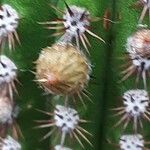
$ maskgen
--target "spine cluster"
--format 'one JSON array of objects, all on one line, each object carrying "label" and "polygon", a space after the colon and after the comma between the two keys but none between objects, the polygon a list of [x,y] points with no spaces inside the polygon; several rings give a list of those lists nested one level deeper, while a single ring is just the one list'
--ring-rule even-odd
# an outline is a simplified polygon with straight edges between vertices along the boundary
[{"label": "spine cluster", "polygon": [[16,10],[9,5],[5,4],[4,4],[0,6],[0,124],[1,128],[0,135],[0,149],[3,150],[12,150],[10,149],[17,150],[21,150],[21,146],[18,142],[18,139],[21,133],[21,131],[16,121],[17,114],[18,114],[16,102],[14,98],[14,93],[18,92],[15,86],[17,79],[17,67],[11,59],[9,58],[4,54],[5,50],[9,49],[10,50],[15,49],[15,40],[19,42],[19,38],[16,30],[18,26],[19,22],[19,16]]},{"label": "spine cluster", "polygon": [[[134,89],[130,89],[124,92],[121,99],[122,101],[122,106],[114,109],[112,109],[116,111],[116,116],[121,116],[121,118],[115,125],[115,127],[122,124],[123,129],[123,133],[120,138],[119,145],[118,145],[121,150],[146,150],[145,145],[149,142],[145,142],[142,134],[140,128],[143,132],[144,127],[143,125],[143,121],[146,120],[150,121],[150,110],[149,105],[150,101],[149,94],[147,88],[147,78],[149,77],[150,65],[150,31],[147,25],[143,25],[144,18],[146,14],[150,9],[150,1],[148,0],[140,0],[136,3],[143,7],[143,9],[140,18],[139,17],[137,28],[135,32],[130,35],[127,39],[126,50],[126,54],[125,58],[126,62],[127,63],[122,66],[125,68],[121,73],[123,75],[122,80],[123,81],[127,80],[129,77],[134,76],[135,78],[135,82]],[[132,122],[133,130],[131,134],[126,134],[126,129],[130,126],[127,126]],[[142,87],[141,89],[141,85],[142,83]]]},{"label": "spine cluster", "polygon": [[[52,30],[54,29],[58,30],[57,33],[54,33],[53,36],[61,36],[56,43],[49,47],[44,48],[41,52],[36,62],[36,80],[39,85],[43,88],[46,93],[56,95],[58,96],[58,103],[60,100],[60,104],[56,105],[53,112],[51,112],[40,110],[42,112],[49,115],[50,119],[46,121],[38,121],[40,124],[36,128],[52,127],[52,129],[41,139],[45,139],[54,133],[59,131],[61,137],[57,144],[54,148],[56,150],[72,150],[69,148],[67,148],[66,136],[69,136],[70,141],[72,137],[84,148],[82,140],[85,140],[88,144],[92,146],[91,141],[86,137],[92,135],[82,127],[82,123],[87,123],[87,121],[81,118],[77,110],[73,108],[80,100],[84,107],[85,106],[84,97],[89,98],[87,88],[91,73],[91,64],[89,60],[86,55],[89,53],[88,48],[91,45],[86,35],[86,33],[104,42],[104,40],[89,30],[90,24],[92,19],[89,12],[85,8],[81,8],[76,6],[70,6],[65,2],[66,9],[63,11],[58,8],[51,6],[62,15],[62,18],[57,19],[52,21],[48,21],[41,23],[47,26],[47,28]],[[81,44],[85,48],[86,52],[81,50]],[[62,97],[63,99],[63,105],[62,102]]]}]

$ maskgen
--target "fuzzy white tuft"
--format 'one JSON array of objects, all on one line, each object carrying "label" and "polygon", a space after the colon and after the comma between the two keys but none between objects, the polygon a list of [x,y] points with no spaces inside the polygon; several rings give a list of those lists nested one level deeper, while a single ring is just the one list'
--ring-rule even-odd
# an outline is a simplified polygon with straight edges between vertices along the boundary
[{"label": "fuzzy white tuft", "polygon": [[140,70],[143,71],[141,70],[148,71],[150,70],[150,58],[142,58],[141,56],[137,56],[135,57],[131,57],[134,59],[132,61],[135,66],[139,68],[139,70]]},{"label": "fuzzy white tuft", "polygon": [[[85,8],[81,8],[76,6],[70,6],[70,10],[72,11],[73,15],[69,15],[71,14],[69,13],[67,8],[65,15],[64,14],[63,18],[65,21],[63,23],[66,29],[66,32],[64,36],[63,37],[64,41],[65,39],[65,38],[69,37],[71,41],[72,38],[84,33],[87,29],[87,28],[90,24],[89,19],[89,13]],[[83,15],[83,19],[82,17]]]},{"label": "fuzzy white tuft", "polygon": [[64,132],[69,132],[70,130],[74,130],[78,124],[79,122],[79,116],[77,111],[71,108],[62,106],[60,105],[56,105],[56,108],[54,114],[55,112],[54,117],[55,123],[57,127],[62,128],[60,129]]},{"label": "fuzzy white tuft", "polygon": [[126,113],[127,113],[134,117],[139,117],[139,116],[147,111],[147,108],[149,104],[149,99],[147,91],[143,90],[135,89],[137,90],[130,90],[124,93],[123,98],[123,102],[125,106],[125,109]]},{"label": "fuzzy white tuft", "polygon": [[139,82],[139,79],[142,78],[145,90],[146,88],[147,90],[147,81],[148,75],[150,71],[150,36],[150,30],[148,29],[141,29],[131,35],[127,40],[126,49],[128,54],[129,61],[125,64],[127,64],[127,68],[126,69],[122,71],[122,73],[124,76],[122,80],[123,81],[127,79],[127,78],[135,73],[136,73],[136,84],[140,83]]},{"label": "fuzzy white tuft", "polygon": [[0,143],[0,146],[1,150],[21,150],[21,146],[20,143],[19,143],[10,136],[8,136],[4,139],[0,139],[3,141]]},{"label": "fuzzy white tuft", "polygon": [[143,136],[139,134],[134,134],[136,135],[122,135],[119,142],[120,148],[122,150],[143,150],[144,146],[144,143]]},{"label": "fuzzy white tuft", "polygon": [[18,26],[19,22],[19,18],[18,14],[15,9],[14,9],[9,5],[5,4],[1,6],[2,9],[0,11],[0,37],[7,37],[9,33],[11,33],[15,32],[15,31]]}]

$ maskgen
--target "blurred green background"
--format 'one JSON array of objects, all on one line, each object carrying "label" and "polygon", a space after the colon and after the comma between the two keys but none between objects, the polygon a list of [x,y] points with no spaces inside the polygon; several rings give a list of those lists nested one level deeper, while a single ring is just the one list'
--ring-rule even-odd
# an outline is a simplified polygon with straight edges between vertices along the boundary
[{"label": "blurred green background", "polygon": [[[86,124],[84,128],[93,134],[93,137],[90,139],[94,146],[94,148],[91,147],[83,141],[86,150],[114,150],[117,148],[107,143],[107,139],[111,140],[114,143],[118,143],[121,132],[121,126],[114,129],[112,126],[121,118],[117,117],[113,117],[113,112],[109,110],[112,108],[121,106],[121,102],[119,98],[124,91],[133,88],[134,82],[132,78],[125,82],[118,84],[118,81],[121,79],[120,74],[120,65],[126,62],[118,59],[119,57],[124,55],[126,40],[129,35],[136,30],[137,23],[141,10],[137,10],[129,7],[136,1],[132,0],[65,0],[70,5],[75,5],[88,8],[92,16],[97,16],[102,18],[106,9],[109,9],[111,13],[111,20],[115,21],[119,21],[119,23],[111,24],[110,29],[106,30],[103,27],[103,21],[95,22],[91,24],[91,30],[103,38],[107,42],[105,44],[89,36],[90,41],[92,46],[89,50],[91,55],[89,57],[93,66],[93,75],[95,78],[91,80],[88,89],[92,95],[90,97],[94,103],[93,104],[85,99],[87,107],[85,110],[79,101],[75,107],[79,111],[82,118],[93,121],[92,123]],[[42,48],[52,45],[57,40],[50,36],[54,31],[50,31],[46,29],[41,25],[36,22],[42,22],[50,20],[54,20],[58,16],[57,12],[48,5],[50,3],[60,8],[64,8],[64,4],[62,0],[1,0],[1,4],[7,3],[17,10],[21,17],[18,33],[21,41],[21,46],[17,45],[15,51],[11,52],[11,53],[6,49],[5,53],[12,58],[20,70],[18,74],[18,78],[22,85],[17,85],[19,96],[14,97],[21,109],[21,111],[18,117],[18,122],[25,138],[21,140],[23,146],[23,150],[49,150],[51,146],[55,143],[55,135],[46,140],[39,142],[40,138],[50,130],[48,129],[42,129],[36,130],[32,128],[36,125],[34,120],[47,118],[48,117],[34,110],[37,108],[43,110],[47,109],[51,111],[53,110],[50,104],[55,102],[52,96],[45,96],[43,90],[39,88],[37,84],[33,81],[35,78],[33,72],[35,67],[33,62],[37,59]],[[74,150],[80,150],[82,149],[77,141],[71,140],[66,143]],[[142,132],[148,140],[149,130],[148,125],[144,124],[146,129]]]}]

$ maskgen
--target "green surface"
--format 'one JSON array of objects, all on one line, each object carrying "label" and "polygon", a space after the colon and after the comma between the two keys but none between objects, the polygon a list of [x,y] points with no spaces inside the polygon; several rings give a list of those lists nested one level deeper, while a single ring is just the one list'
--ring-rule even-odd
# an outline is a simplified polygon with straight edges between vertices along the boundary
[{"label": "green surface", "polygon": [[[119,96],[127,89],[133,88],[133,83],[132,79],[120,84],[116,83],[120,80],[119,71],[120,73],[119,65],[125,63],[117,58],[124,55],[125,49],[126,39],[136,28],[137,21],[139,16],[139,11],[138,11],[129,7],[135,1],[131,0],[67,0],[67,4],[82,6],[88,8],[92,16],[102,17],[104,13],[105,9],[109,8],[112,13],[112,20],[117,20],[117,14],[120,13],[122,20],[117,24],[113,24],[111,29],[106,31],[102,26],[102,21],[92,23],[91,28],[92,31],[102,37],[107,42],[105,44],[89,36],[90,41],[93,47],[89,49],[91,54],[89,57],[93,66],[93,76],[97,79],[91,79],[88,89],[92,95],[90,97],[95,104],[91,104],[88,100],[84,99],[88,108],[84,109],[80,102],[75,106],[80,113],[82,118],[93,121],[92,123],[85,125],[84,128],[93,134],[93,138],[91,140],[95,148],[90,147],[88,144],[84,143],[86,150],[102,150],[117,149],[107,143],[107,139],[109,139],[115,143],[117,143],[122,129],[118,127],[114,130],[112,127],[119,118],[113,118],[110,109],[111,108],[120,106]],[[3,0],[2,3],[7,3],[16,8],[22,18],[19,26],[18,31],[22,45],[20,46],[17,45],[15,51],[11,53],[6,50],[6,52],[15,62],[19,68],[19,81],[23,84],[17,86],[19,94],[16,98],[17,102],[22,109],[18,118],[18,122],[23,132],[25,139],[22,140],[23,146],[23,150],[48,150],[50,146],[50,143],[54,144],[55,135],[49,139],[39,142],[39,139],[50,129],[41,129],[37,130],[31,129],[36,125],[32,120],[40,119],[44,119],[46,116],[34,110],[35,107],[43,110],[47,109],[47,101],[52,97],[43,96],[43,90],[38,88],[37,84],[33,81],[35,77],[30,71],[34,69],[33,61],[37,60],[41,48],[45,47],[54,43],[55,39],[49,36],[53,33],[45,29],[40,25],[37,22],[52,20],[57,17],[58,14],[47,4],[51,3],[56,5],[58,0]],[[71,149],[78,150],[82,149],[78,143],[71,140],[67,145],[72,145]],[[58,5],[59,8],[64,8],[63,1],[59,0]],[[145,136],[148,136],[148,126],[145,127]]]}]

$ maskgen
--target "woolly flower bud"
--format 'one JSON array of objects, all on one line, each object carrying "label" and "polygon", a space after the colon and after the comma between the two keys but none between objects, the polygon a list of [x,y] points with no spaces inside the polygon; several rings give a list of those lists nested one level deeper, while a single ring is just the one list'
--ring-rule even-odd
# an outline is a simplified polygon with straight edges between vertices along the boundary
[{"label": "woolly flower bud", "polygon": [[64,44],[60,43],[62,44],[55,44],[51,47],[46,47],[48,48],[43,49],[36,63],[36,76],[37,80],[41,86],[43,86],[46,91],[50,93],[62,95],[68,95],[77,94],[83,90],[86,86],[89,80],[89,75],[91,71],[91,69],[90,64],[85,56],[73,46],[70,44]]},{"label": "woolly flower bud", "polygon": [[123,81],[127,79],[127,78],[135,73],[137,74],[136,83],[140,82],[139,81],[139,78],[142,77],[145,90],[147,87],[146,81],[147,77],[148,72],[149,74],[150,68],[150,50],[149,52],[150,46],[150,30],[148,29],[141,29],[136,32],[131,36],[128,38],[127,43],[127,51],[129,54],[129,60],[127,60],[127,65],[126,63],[127,68],[126,69],[122,71],[122,73],[124,76],[122,80]]},{"label": "woolly flower bud", "polygon": [[60,145],[56,145],[55,148],[55,150],[72,150],[72,149],[65,147],[64,147]]},{"label": "woolly flower bud", "polygon": [[132,35],[127,39],[127,49],[128,53],[132,56],[144,56],[144,58],[149,57],[148,53],[149,55],[150,53],[149,51],[150,47],[150,30],[148,29],[141,29],[139,30]]},{"label": "woolly flower bud", "polygon": [[144,148],[144,143],[143,136],[139,134],[134,134],[136,135],[122,135],[119,142],[120,148],[122,150],[143,150]]},{"label": "woolly flower bud", "polygon": [[0,146],[1,150],[21,150],[21,145],[15,140],[10,136],[8,136],[4,139],[1,139]]}]

